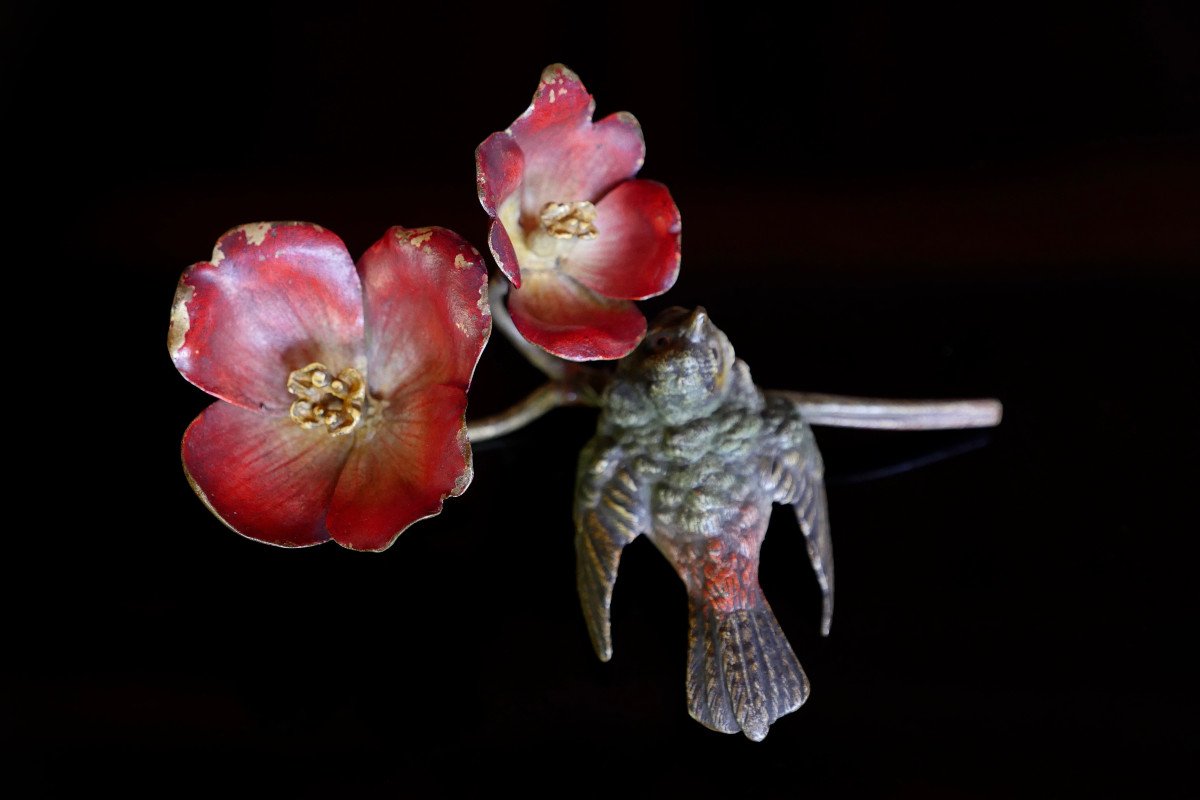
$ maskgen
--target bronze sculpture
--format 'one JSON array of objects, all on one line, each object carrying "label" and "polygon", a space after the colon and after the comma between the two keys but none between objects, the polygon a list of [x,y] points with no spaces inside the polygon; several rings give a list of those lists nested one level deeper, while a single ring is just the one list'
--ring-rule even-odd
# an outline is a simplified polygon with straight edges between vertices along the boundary
[{"label": "bronze sculpture", "polygon": [[593,644],[602,661],[612,657],[609,610],[621,549],[640,534],[645,534],[672,564],[688,589],[690,621],[687,690],[690,715],[709,728],[761,740],[776,719],[798,708],[808,696],[808,681],[758,585],[758,559],[773,503],[793,505],[823,594],[822,632],[828,634],[832,616],[833,565],[821,459],[814,437],[796,402],[781,394],[765,394],[753,384],[747,364],[736,357],[727,337],[714,326],[703,309],[670,308],[658,316],[640,347],[622,362],[606,392],[597,433],[581,454],[575,501],[578,588]]}]

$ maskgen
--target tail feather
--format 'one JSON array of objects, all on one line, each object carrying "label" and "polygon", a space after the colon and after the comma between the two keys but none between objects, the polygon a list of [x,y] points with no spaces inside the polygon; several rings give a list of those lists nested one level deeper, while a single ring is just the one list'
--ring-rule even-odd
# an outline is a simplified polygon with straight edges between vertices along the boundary
[{"label": "tail feather", "polygon": [[690,713],[693,718],[710,729],[727,733],[736,733],[741,729],[735,718],[727,687],[718,644],[717,621],[714,614],[703,609],[693,602],[691,609],[689,636],[689,660],[686,687]]},{"label": "tail feather", "polygon": [[741,731],[750,739],[760,741],[765,737],[771,724],[784,715],[799,708],[808,697],[809,685],[806,676],[764,598],[754,607],[721,612],[702,602],[692,601],[689,637],[690,646],[687,686],[690,715],[700,723],[714,730],[729,733]]}]

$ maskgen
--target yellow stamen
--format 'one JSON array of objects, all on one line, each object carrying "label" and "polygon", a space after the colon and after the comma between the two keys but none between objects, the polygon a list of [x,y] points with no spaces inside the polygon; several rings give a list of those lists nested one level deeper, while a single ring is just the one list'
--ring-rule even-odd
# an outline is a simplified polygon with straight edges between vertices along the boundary
[{"label": "yellow stamen", "polygon": [[290,373],[287,383],[288,391],[297,397],[290,409],[290,417],[304,428],[310,429],[322,426],[333,436],[348,434],[353,431],[361,419],[366,397],[366,383],[361,374],[354,368],[345,368],[331,381],[331,371],[323,364],[316,362]]},{"label": "yellow stamen", "polygon": [[540,213],[540,219],[543,227],[549,235],[557,239],[581,239],[588,240],[596,238],[598,231],[594,223],[596,212],[595,206],[590,201],[575,201],[571,202],[550,202],[545,204]]}]

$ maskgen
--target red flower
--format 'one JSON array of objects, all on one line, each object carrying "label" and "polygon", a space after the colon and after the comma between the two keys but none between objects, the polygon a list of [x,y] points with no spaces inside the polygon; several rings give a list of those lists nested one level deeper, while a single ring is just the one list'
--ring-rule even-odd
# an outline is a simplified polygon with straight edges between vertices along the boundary
[{"label": "red flower", "polygon": [[186,379],[219,399],[192,422],[182,440],[182,459],[188,478],[201,500],[230,528],[252,539],[283,546],[308,546],[332,539],[351,549],[384,550],[413,522],[440,512],[444,498],[462,494],[473,476],[464,420],[467,388],[490,331],[486,272],[479,253],[455,233],[441,228],[392,229],[354,265],[341,239],[318,226],[304,223],[261,223],[233,229],[218,241],[211,261],[194,264],[181,277],[172,311],[167,344],[174,363]]},{"label": "red flower", "polygon": [[546,68],[530,107],[505,131],[492,134],[476,150],[479,201],[492,218],[489,246],[500,268],[513,283],[507,307],[522,336],[558,356],[576,361],[619,358],[629,353],[645,334],[646,320],[631,301],[661,294],[674,285],[680,262],[680,215],[666,187],[656,182],[632,179],[644,162],[645,147],[640,127],[632,115],[620,112],[593,123],[594,101],[576,75],[561,64]]}]

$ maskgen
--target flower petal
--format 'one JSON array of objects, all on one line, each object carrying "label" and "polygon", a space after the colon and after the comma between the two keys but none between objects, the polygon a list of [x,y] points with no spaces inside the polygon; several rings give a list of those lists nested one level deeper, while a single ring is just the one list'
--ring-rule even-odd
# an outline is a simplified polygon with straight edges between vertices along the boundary
[{"label": "flower petal", "polygon": [[[635,175],[644,161],[645,145],[638,121],[629,113],[619,112],[592,124],[594,101],[576,75],[560,63],[544,70],[531,106],[508,129],[524,155],[522,216],[535,219],[547,202],[597,201],[615,185]],[[497,195],[497,207],[504,196]]]},{"label": "flower petal", "polygon": [[303,429],[289,417],[259,413],[218,401],[201,413],[188,428],[182,442],[183,467],[194,490],[216,516],[232,529],[246,537],[271,544],[292,547],[315,545],[330,539],[324,518],[343,464],[351,448],[353,436],[332,437],[323,430]]},{"label": "flower petal", "polygon": [[678,275],[681,253],[681,224],[679,212],[666,187],[660,183],[646,180],[631,180],[617,186],[596,205],[596,238],[577,242],[566,264],[566,272],[603,296],[622,299],[643,299],[663,293],[673,285]]},{"label": "flower petal", "polygon": [[499,268],[516,285],[520,285],[519,265],[511,242],[502,223],[497,220],[501,203],[520,188],[524,167],[524,158],[520,148],[510,134],[506,131],[492,134],[476,149],[477,183],[478,196],[483,207],[493,219],[489,232],[489,246]]},{"label": "flower petal", "polygon": [[466,391],[490,331],[491,323],[485,262],[477,250],[454,232],[437,227],[410,229],[394,227],[365,253],[357,265],[363,286],[367,334],[367,380],[373,395],[383,398],[416,391],[428,385],[443,384]]},{"label": "flower petal", "polygon": [[526,274],[524,285],[520,289],[510,288],[508,308],[516,328],[526,339],[559,357],[575,361],[619,359],[632,351],[647,331],[645,318],[632,302],[621,300],[612,300],[601,297],[563,273],[552,271],[537,271]]},{"label": "flower petal", "polygon": [[377,551],[387,549],[410,524],[440,512],[445,498],[462,494],[472,479],[471,456],[464,419],[467,395],[461,387],[431,384],[414,393],[405,393],[383,410],[384,418],[358,436],[358,440],[343,470],[330,506],[327,523],[335,541],[352,549]]},{"label": "flower petal", "polygon": [[524,169],[524,157],[521,149],[509,132],[495,132],[477,147],[476,151],[477,189],[480,202],[489,215],[495,217],[500,203],[520,187]]},{"label": "flower petal", "polygon": [[489,246],[495,261],[500,269],[517,288],[521,285],[521,274],[515,250],[505,227],[501,220],[497,219],[492,222],[489,231]]},{"label": "flower petal", "polygon": [[219,239],[211,261],[194,264],[181,277],[172,311],[167,343],[173,361],[185,378],[208,393],[245,408],[283,411],[293,401],[286,388],[289,373],[317,360],[338,371],[347,367],[363,368],[363,321],[361,288],[353,262],[340,238],[318,226],[305,223],[258,223],[233,229]]}]

